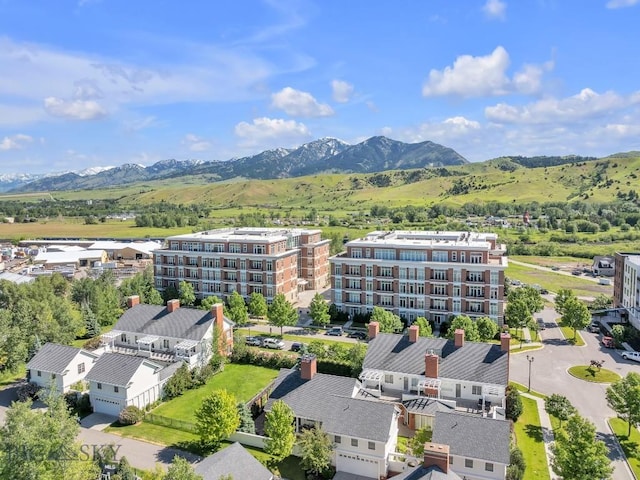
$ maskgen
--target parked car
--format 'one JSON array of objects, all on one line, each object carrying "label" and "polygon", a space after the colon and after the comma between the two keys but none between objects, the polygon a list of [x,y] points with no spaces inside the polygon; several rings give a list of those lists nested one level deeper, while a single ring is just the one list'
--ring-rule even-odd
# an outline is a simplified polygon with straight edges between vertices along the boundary
[{"label": "parked car", "polygon": [[343,335],[343,331],[342,327],[333,327],[328,330],[327,329],[326,335],[335,336],[341,336]]},{"label": "parked car", "polygon": [[573,275],[578,276],[582,275],[583,271],[579,269],[575,269],[571,272],[572,274]]},{"label": "parked car", "polygon": [[615,345],[614,340],[612,337],[608,336],[604,336],[602,339],[601,344],[602,342],[603,347],[608,348],[614,348]]},{"label": "parked car", "polygon": [[285,347],[285,343],[281,340],[274,338],[269,337],[264,339],[262,343],[263,347],[273,349],[282,349]]},{"label": "parked car", "polygon": [[543,287],[539,291],[540,294],[544,295],[549,294],[549,293],[548,289],[547,289]]},{"label": "parked car", "polygon": [[367,338],[367,334],[365,332],[359,331],[354,331],[348,334],[348,338],[353,338],[361,340],[365,340]]},{"label": "parked car", "polygon": [[632,351],[634,352],[624,351],[626,352],[622,352],[621,356],[626,360],[633,360],[637,362],[640,362],[640,352]]},{"label": "parked car", "polygon": [[556,271],[560,270],[560,267],[554,265],[554,266],[551,267],[551,270]]},{"label": "parked car", "polygon": [[538,326],[539,330],[545,330],[546,328],[546,324],[542,318],[538,318],[536,319]]},{"label": "parked car", "polygon": [[592,322],[587,328],[588,331],[594,333],[599,333],[600,331],[600,324],[597,322]]},{"label": "parked car", "polygon": [[293,342],[291,346],[291,351],[296,352],[298,352],[302,350],[308,346],[304,343],[300,342]]},{"label": "parked car", "polygon": [[252,336],[246,336],[245,338],[245,342],[247,345],[256,346],[262,346],[262,340],[260,337]]}]

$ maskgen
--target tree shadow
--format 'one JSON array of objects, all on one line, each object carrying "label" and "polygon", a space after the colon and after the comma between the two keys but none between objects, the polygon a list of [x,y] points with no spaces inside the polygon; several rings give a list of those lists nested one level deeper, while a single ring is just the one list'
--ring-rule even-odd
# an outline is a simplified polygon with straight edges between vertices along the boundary
[{"label": "tree shadow", "polygon": [[542,442],[543,440],[543,432],[542,427],[538,425],[528,424],[526,425],[525,426],[525,433],[531,438],[537,442]]}]

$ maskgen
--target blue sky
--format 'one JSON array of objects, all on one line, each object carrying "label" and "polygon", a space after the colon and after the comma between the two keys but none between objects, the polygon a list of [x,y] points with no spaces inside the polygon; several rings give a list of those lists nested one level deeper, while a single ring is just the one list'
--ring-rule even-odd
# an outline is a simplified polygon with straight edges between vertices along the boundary
[{"label": "blue sky", "polygon": [[430,140],[453,148],[472,162],[504,155],[601,155],[640,149],[640,69],[639,0],[352,0],[230,1],[170,0],[0,0],[0,173],[43,173],[131,163],[149,165],[164,158],[221,160],[253,154],[274,147],[293,147],[328,135],[354,144],[376,134],[408,142]]}]

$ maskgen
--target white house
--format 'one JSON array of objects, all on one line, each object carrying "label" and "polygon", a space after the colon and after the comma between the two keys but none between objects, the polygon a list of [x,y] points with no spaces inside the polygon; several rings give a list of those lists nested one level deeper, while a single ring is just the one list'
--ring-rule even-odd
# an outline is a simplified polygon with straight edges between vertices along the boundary
[{"label": "white house", "polygon": [[[458,405],[494,413],[491,407],[504,407],[509,375],[509,334],[502,334],[500,345],[475,342],[465,342],[463,330],[456,330],[454,339],[418,337],[418,326],[410,326],[408,335],[378,333],[378,322],[371,322],[369,326],[370,340],[360,379],[368,393],[373,396],[396,397],[405,407],[405,423],[414,430],[431,424],[435,412],[452,410]],[[425,402],[426,397],[434,400]]]},{"label": "white house", "polygon": [[59,393],[66,393],[72,385],[84,379],[87,374],[93,367],[99,355],[75,347],[46,342],[38,351],[32,359],[28,362],[27,367],[29,381],[43,388],[48,388],[53,384]]},{"label": "white house", "polygon": [[95,412],[117,416],[124,407],[131,405],[142,408],[161,398],[163,385],[181,364],[179,363],[164,367],[143,357],[114,353],[103,353],[85,379],[89,382],[90,401]]},{"label": "white house", "polygon": [[128,308],[115,325],[113,330],[101,336],[106,346],[106,351],[127,353],[168,362],[177,361],[185,361],[191,367],[206,365],[212,355],[212,342],[216,328],[220,333],[220,347],[226,354],[231,351],[233,343],[233,322],[224,317],[222,304],[215,304],[210,311],[181,307],[178,299],[168,301],[166,307],[140,304],[138,295],[127,299]]},{"label": "white house", "polygon": [[449,468],[460,476],[469,480],[504,480],[506,476],[506,471],[510,461],[510,439],[511,427],[509,421],[459,413],[437,412],[435,418],[432,439],[434,443],[449,446]]},{"label": "white house", "polygon": [[300,370],[282,370],[265,408],[268,411],[275,400],[282,400],[294,411],[297,431],[306,426],[313,426],[318,422],[334,441],[334,454],[333,463],[338,471],[375,479],[386,476],[389,464],[388,457],[396,449],[398,428],[397,421],[399,410],[392,404],[355,398],[360,389],[360,382],[353,378],[316,373],[316,358],[312,355],[304,355],[301,360]]}]

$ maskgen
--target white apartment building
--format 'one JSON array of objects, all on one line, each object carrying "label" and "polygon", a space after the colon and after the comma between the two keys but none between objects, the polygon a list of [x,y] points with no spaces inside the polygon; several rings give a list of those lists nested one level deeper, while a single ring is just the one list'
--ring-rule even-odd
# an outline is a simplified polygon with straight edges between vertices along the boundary
[{"label": "white apartment building", "polygon": [[507,266],[506,246],[498,244],[497,235],[493,233],[414,231],[374,231],[361,238],[346,243],[346,252],[330,258],[332,277],[332,299],[338,308],[350,314],[371,312],[376,305],[412,321],[421,316],[438,324],[450,317],[464,314],[472,318],[489,317],[502,326],[504,309],[504,272]]},{"label": "white apartment building", "polygon": [[262,293],[270,302],[276,294],[282,293],[291,302],[297,301],[299,290],[320,288],[328,283],[328,261],[330,240],[321,240],[321,230],[269,228],[228,228],[168,237],[165,248],[154,251],[156,289],[163,290],[170,286],[177,287],[182,280],[191,283],[198,298],[214,295],[224,300],[235,291],[247,299],[253,292]]},{"label": "white apartment building", "polygon": [[640,253],[616,253],[615,258],[614,297],[614,307],[618,308],[623,307],[626,311],[630,323],[638,330],[640,330]]}]

